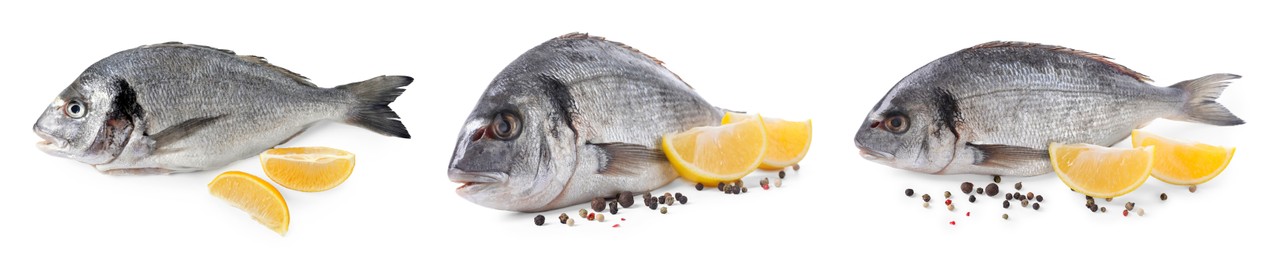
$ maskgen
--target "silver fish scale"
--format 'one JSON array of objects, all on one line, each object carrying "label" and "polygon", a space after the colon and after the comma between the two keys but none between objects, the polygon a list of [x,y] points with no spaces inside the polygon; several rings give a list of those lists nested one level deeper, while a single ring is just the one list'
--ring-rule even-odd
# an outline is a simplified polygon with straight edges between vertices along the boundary
[{"label": "silver fish scale", "polygon": [[[1018,48],[1002,49],[990,51],[1019,53],[1015,56],[984,56],[984,52],[966,53],[955,58],[960,61],[954,66],[945,65],[937,86],[943,86],[955,95],[961,109],[962,126],[971,130],[972,137],[968,141],[980,143],[1004,144],[1046,149],[1049,142],[1113,144],[1125,138],[1131,130],[1175,111],[1183,102],[1181,94],[1174,89],[1155,87],[1119,73],[1091,59],[1039,49]],[[1027,66],[1028,61],[1044,61],[1043,66]],[[948,73],[946,68],[958,68],[959,73]],[[1017,57],[1014,61],[1003,57]],[[1077,70],[1081,68],[1103,71]],[[984,73],[983,71],[1008,73]]]},{"label": "silver fish scale", "polygon": [[252,156],[276,145],[301,131],[314,122],[327,119],[340,119],[353,104],[350,94],[300,84],[276,71],[252,64],[230,54],[192,47],[150,47],[122,53],[116,57],[107,59],[106,69],[116,69],[128,79],[138,96],[138,102],[145,112],[146,132],[153,134],[194,118],[222,116],[216,123],[201,130],[202,134],[192,138],[185,138],[167,147],[159,147],[160,151],[188,151],[150,154],[133,153],[123,154],[112,164],[135,164],[143,162],[183,162],[182,167],[205,168]]}]

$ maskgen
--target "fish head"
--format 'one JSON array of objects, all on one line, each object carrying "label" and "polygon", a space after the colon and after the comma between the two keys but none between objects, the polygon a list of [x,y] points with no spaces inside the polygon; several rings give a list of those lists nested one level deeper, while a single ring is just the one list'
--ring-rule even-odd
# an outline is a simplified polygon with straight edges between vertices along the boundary
[{"label": "fish head", "polygon": [[952,119],[944,110],[954,108],[942,102],[938,102],[934,92],[895,88],[871,110],[855,135],[856,146],[860,151],[860,155],[865,159],[896,168],[925,173],[938,173],[944,170],[954,156],[955,142],[958,136],[954,130],[955,122],[944,122]]},{"label": "fish head", "polygon": [[133,114],[138,110],[131,91],[121,91],[123,81],[86,73],[61,92],[43,112],[34,125],[33,130],[42,140],[37,143],[37,147],[44,152],[54,156],[66,158],[94,165],[110,162],[119,154],[133,129]]},{"label": "fish head", "polygon": [[553,96],[542,90],[547,83],[541,80],[505,80],[500,77],[488,89],[466,121],[459,135],[448,173],[450,181],[463,184],[455,191],[462,197],[476,204],[497,209],[526,212],[541,210],[547,207],[564,192],[576,164],[577,152],[577,137],[569,122],[568,114],[562,108],[557,106]]}]

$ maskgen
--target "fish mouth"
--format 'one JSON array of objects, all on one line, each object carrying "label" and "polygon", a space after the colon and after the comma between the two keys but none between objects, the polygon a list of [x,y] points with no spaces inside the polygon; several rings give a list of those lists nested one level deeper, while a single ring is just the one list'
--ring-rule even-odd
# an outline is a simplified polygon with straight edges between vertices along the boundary
[{"label": "fish mouth", "polygon": [[64,147],[66,143],[64,141],[37,129],[35,132],[42,140],[36,143],[37,148],[46,153],[53,154],[57,151]]},{"label": "fish mouth", "polygon": [[477,172],[467,171],[456,168],[451,168],[448,173],[450,181],[453,182],[463,184],[455,189],[459,194],[472,193],[484,189],[493,184],[504,183],[507,178],[505,173],[499,172]]},{"label": "fish mouth", "polygon": [[894,155],[887,153],[870,149],[859,145],[858,147],[860,156],[867,160],[878,161],[887,161],[892,159]]}]

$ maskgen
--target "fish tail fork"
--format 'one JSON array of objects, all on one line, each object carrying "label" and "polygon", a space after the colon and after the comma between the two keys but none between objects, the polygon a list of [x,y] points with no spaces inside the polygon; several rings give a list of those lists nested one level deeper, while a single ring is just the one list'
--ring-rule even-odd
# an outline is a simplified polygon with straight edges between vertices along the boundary
[{"label": "fish tail fork", "polygon": [[347,84],[334,89],[350,92],[355,96],[357,103],[350,111],[345,121],[350,124],[362,127],[381,134],[405,138],[410,138],[409,132],[400,120],[399,116],[388,105],[404,92],[403,87],[412,83],[413,78],[406,76],[380,76],[365,81]]},{"label": "fish tail fork", "polygon": [[1225,107],[1215,101],[1228,85],[1230,80],[1238,79],[1241,77],[1233,74],[1219,73],[1177,83],[1170,87],[1184,91],[1185,101],[1181,114],[1170,119],[1172,119],[1223,126],[1238,125],[1246,123],[1233,114]]}]

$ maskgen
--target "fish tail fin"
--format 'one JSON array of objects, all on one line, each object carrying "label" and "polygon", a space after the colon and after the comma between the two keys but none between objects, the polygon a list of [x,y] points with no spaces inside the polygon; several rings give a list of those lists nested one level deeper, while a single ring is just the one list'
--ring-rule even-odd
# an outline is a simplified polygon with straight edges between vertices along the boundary
[{"label": "fish tail fin", "polygon": [[413,78],[406,76],[380,76],[365,81],[347,84],[334,88],[340,91],[350,92],[354,95],[357,103],[349,112],[345,121],[350,124],[368,129],[381,134],[403,138],[410,138],[410,134],[398,115],[388,105],[404,92],[403,87],[412,83]]},{"label": "fish tail fin", "polygon": [[1246,123],[1233,114],[1225,107],[1215,101],[1232,80],[1242,78],[1238,75],[1219,73],[1177,83],[1169,87],[1184,91],[1186,99],[1181,114],[1170,118],[1172,119],[1223,126],[1240,125]]}]

